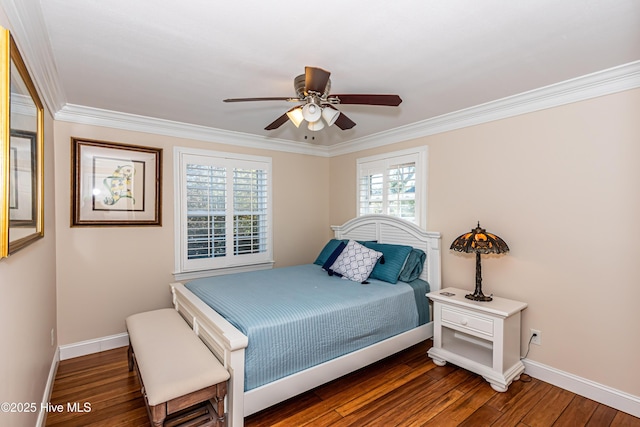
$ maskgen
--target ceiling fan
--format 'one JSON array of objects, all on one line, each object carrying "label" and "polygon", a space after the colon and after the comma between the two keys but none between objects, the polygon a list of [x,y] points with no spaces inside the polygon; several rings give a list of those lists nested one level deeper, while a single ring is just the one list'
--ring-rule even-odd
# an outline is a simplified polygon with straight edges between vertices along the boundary
[{"label": "ceiling fan", "polygon": [[300,104],[292,108],[265,127],[265,130],[273,130],[278,128],[288,120],[292,121],[297,128],[304,120],[308,121],[308,130],[317,131],[323,129],[326,125],[330,126],[334,124],[343,130],[350,129],[356,124],[334,106],[341,104],[350,104],[388,106],[397,106],[403,101],[398,95],[376,94],[330,94],[331,81],[329,77],[331,73],[321,68],[307,66],[304,73],[294,78],[294,88],[298,97],[276,97],[238,98],[224,99],[223,102],[276,101],[298,102]]}]

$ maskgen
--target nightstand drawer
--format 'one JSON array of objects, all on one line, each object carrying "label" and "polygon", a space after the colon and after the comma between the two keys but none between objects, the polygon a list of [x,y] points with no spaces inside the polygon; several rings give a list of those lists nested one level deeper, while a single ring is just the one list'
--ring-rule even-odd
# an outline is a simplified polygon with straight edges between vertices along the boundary
[{"label": "nightstand drawer", "polygon": [[441,307],[441,316],[442,322],[453,326],[457,329],[463,331],[468,331],[478,333],[492,337],[493,335],[493,319],[480,316],[474,313],[469,312],[465,310],[461,310],[448,307]]}]

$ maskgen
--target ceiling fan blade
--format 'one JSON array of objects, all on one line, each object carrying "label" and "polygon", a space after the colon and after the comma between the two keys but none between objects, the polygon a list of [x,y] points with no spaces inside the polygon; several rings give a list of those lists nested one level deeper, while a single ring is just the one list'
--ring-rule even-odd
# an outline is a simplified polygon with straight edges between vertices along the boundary
[{"label": "ceiling fan blade", "polygon": [[327,71],[320,68],[306,66],[305,69],[305,83],[306,93],[311,91],[323,94],[329,80],[331,73]]},{"label": "ceiling fan blade", "polygon": [[368,105],[391,106],[398,106],[403,100],[397,95],[371,94],[331,94],[330,98],[339,98],[339,104],[351,104]]},{"label": "ceiling fan blade", "polygon": [[296,98],[286,97],[258,97],[256,98],[236,98],[224,99],[223,102],[236,102],[257,101],[300,101]]},{"label": "ceiling fan blade", "polygon": [[353,128],[356,124],[343,113],[341,112],[334,124],[340,128],[340,129],[345,130]]},{"label": "ceiling fan blade", "polygon": [[290,119],[289,118],[285,112],[283,115],[279,117],[263,129],[268,130],[274,130],[278,128],[288,121]]}]

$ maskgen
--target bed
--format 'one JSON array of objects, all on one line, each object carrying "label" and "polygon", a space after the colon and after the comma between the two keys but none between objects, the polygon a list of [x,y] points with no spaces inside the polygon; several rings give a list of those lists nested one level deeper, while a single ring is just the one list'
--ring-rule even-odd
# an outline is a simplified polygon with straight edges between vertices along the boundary
[{"label": "bed", "polygon": [[[372,278],[361,284],[330,276],[318,265],[294,266],[253,273],[242,273],[212,279],[221,287],[240,288],[219,283],[237,280],[244,282],[255,276],[277,276],[267,285],[253,288],[254,298],[240,304],[230,296],[228,301],[220,303],[206,302],[208,294],[216,294],[216,289],[207,287],[207,280],[194,280],[187,284],[171,283],[174,306],[228,370],[230,374],[228,400],[228,425],[235,427],[242,426],[245,417],[423,341],[433,335],[433,325],[429,318],[425,319],[402,317],[391,322],[392,313],[407,312],[396,308],[408,305],[412,297],[418,304],[424,297],[422,283],[427,283],[430,291],[439,290],[441,286],[440,265],[440,233],[427,232],[404,220],[382,215],[368,215],[353,219],[340,226],[332,226],[336,240],[342,241],[375,242],[379,244],[407,245],[422,251],[426,256],[424,268],[415,283],[398,282],[394,285]],[[320,312],[314,320],[301,321],[296,328],[305,331],[296,341],[296,348],[292,349],[278,342],[279,337],[286,333],[268,329],[272,325],[268,317],[258,329],[267,329],[266,337],[261,338],[243,324],[243,319],[235,315],[241,305],[248,305],[248,318],[259,312],[271,295],[277,295],[269,311],[278,312],[292,307],[280,288],[278,283],[287,282],[290,274],[302,274],[309,278],[296,287],[307,287],[318,293],[311,302],[298,304],[309,306],[307,311],[319,312],[315,302],[320,301],[342,311],[339,317]],[[347,335],[341,343],[337,334],[328,338],[320,334],[327,329],[324,323],[359,311],[363,316],[347,320],[351,325],[360,322],[384,326],[374,334],[368,332],[356,338]],[[276,348],[288,371],[279,370],[263,364],[254,365],[257,355],[266,350],[258,348],[270,344]],[[331,299],[348,300],[335,292],[339,291],[348,293],[361,292],[364,299],[380,292],[383,302],[357,302],[355,308]],[[317,360],[300,362],[297,358],[300,349],[311,348],[303,353],[314,355],[313,342],[334,352]],[[386,327],[392,323],[401,329],[393,330]],[[378,313],[384,320],[368,317]],[[248,346],[249,340],[245,332],[252,337],[252,346]],[[362,304],[379,304],[368,309]],[[383,307],[393,312],[382,312]],[[299,318],[295,312],[291,317]]]}]

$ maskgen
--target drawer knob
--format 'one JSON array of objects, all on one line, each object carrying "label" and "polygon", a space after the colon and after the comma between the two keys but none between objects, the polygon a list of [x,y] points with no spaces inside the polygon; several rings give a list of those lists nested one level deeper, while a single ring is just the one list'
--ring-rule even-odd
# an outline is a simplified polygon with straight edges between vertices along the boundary
[{"label": "drawer knob", "polygon": [[468,323],[468,319],[466,318],[462,318],[460,322],[463,326],[466,326]]}]

